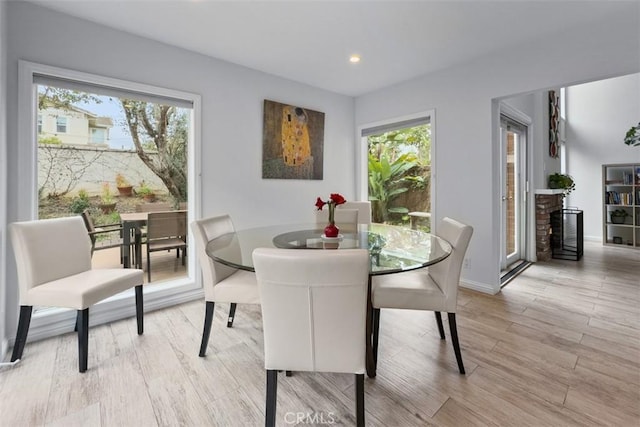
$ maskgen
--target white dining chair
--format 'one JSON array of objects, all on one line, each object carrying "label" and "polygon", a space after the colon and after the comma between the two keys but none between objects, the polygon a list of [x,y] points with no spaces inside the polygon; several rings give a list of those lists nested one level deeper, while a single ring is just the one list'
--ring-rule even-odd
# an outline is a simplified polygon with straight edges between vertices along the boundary
[{"label": "white dining chair", "polygon": [[136,316],[139,335],[143,333],[143,303],[142,286],[144,279],[142,269],[93,269],[91,263],[91,242],[82,218],[76,216],[71,217],[18,222],[9,225],[9,232],[14,251],[18,275],[20,310],[17,332],[11,360],[15,361],[22,358],[31,318],[33,306],[59,307],[77,310],[76,325],[78,335],[79,361],[79,372],[87,371],[88,344],[89,307],[104,299],[129,289],[135,287]]},{"label": "white dining chair", "polygon": [[458,338],[456,322],[457,298],[460,274],[464,257],[473,232],[473,227],[446,217],[438,224],[437,235],[450,243],[452,247],[452,253],[442,261],[422,269],[397,274],[376,276],[372,277],[373,335],[373,347],[374,361],[377,361],[377,355],[379,334],[380,308],[423,310],[434,311],[441,339],[445,339],[444,330],[441,316],[441,312],[447,312],[452,342],[460,373],[465,374]]},{"label": "white dining chair", "polygon": [[358,223],[363,224],[371,224],[372,219],[371,206],[371,201],[348,201],[344,203],[337,206],[337,210],[346,209],[358,209]]},{"label": "white dining chair", "polygon": [[[340,230],[342,232],[353,233],[357,232],[358,218],[359,213],[358,209],[336,209],[334,213],[334,220],[336,225]],[[329,212],[328,209],[316,210],[316,223],[320,228],[324,228],[328,223]]]},{"label": "white dining chair", "polygon": [[277,376],[278,370],[293,371],[348,373],[355,374],[356,410],[357,426],[364,426],[364,388],[367,291],[369,268],[368,250],[362,249],[348,249],[336,251],[259,248],[253,251],[253,261],[262,302],[265,368],[267,372],[265,426],[276,425]]},{"label": "white dining chair", "polygon": [[250,304],[261,304],[255,274],[249,271],[236,269],[213,260],[206,252],[206,244],[213,239],[235,231],[233,223],[229,215],[224,215],[197,220],[191,223],[197,254],[202,272],[205,297],[205,318],[199,356],[205,357],[211,330],[213,315],[216,302],[221,303],[231,303],[226,327],[232,327],[237,303]]}]

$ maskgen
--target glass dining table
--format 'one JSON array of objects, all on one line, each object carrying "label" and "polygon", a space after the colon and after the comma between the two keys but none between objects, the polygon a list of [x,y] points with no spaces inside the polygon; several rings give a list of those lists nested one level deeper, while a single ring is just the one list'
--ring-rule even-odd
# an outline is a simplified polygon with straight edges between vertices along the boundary
[{"label": "glass dining table", "polygon": [[376,275],[393,274],[426,267],[446,259],[452,252],[451,245],[445,240],[433,234],[405,227],[373,223],[375,224],[359,224],[357,230],[342,233],[336,238],[323,238],[323,228],[315,224],[299,224],[277,225],[247,229],[223,235],[207,243],[206,252],[212,259],[226,265],[240,269],[254,271],[252,256],[253,250],[259,247],[318,250],[368,249],[370,257],[370,266],[367,305],[366,356],[367,375],[372,378],[376,376],[372,347],[372,334],[371,277]]}]

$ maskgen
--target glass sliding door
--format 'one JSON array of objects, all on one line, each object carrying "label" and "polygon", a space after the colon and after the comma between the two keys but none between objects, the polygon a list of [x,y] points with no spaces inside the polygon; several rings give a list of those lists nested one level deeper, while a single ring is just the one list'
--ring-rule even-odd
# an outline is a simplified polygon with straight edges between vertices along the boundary
[{"label": "glass sliding door", "polygon": [[501,270],[508,269],[510,265],[525,258],[526,238],[526,205],[527,201],[526,192],[526,163],[527,154],[526,143],[527,127],[503,115],[500,120],[501,148],[501,224]]}]

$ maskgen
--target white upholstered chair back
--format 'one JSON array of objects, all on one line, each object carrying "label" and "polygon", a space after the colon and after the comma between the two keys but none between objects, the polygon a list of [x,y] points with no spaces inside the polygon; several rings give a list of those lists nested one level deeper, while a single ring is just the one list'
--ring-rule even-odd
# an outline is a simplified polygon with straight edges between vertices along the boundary
[{"label": "white upholstered chair back", "polygon": [[193,234],[197,254],[201,267],[204,281],[203,285],[206,300],[214,300],[213,294],[215,285],[237,271],[238,270],[215,261],[206,254],[206,245],[210,240],[235,231],[233,223],[229,215],[223,215],[221,216],[206,218],[192,222],[191,227]]},{"label": "white upholstered chair back", "polygon": [[445,307],[441,310],[451,313],[455,313],[457,304],[457,295],[461,270],[464,258],[471,238],[473,233],[473,228],[451,218],[445,217],[438,225],[436,234],[450,243],[452,247],[452,254],[444,260],[429,267],[427,272],[445,295]]},{"label": "white upholstered chair back", "polygon": [[[358,209],[335,209],[334,218],[336,225],[342,232],[348,232],[352,233],[356,232],[359,219],[358,217],[359,213]],[[321,210],[316,210],[316,223],[320,228],[324,228],[328,223],[328,219],[329,215],[328,208]]]},{"label": "white upholstered chair back", "polygon": [[33,305],[29,298],[29,290],[42,284],[91,270],[91,241],[89,237],[83,219],[79,216],[12,223],[8,227],[15,255],[20,291],[20,305]]},{"label": "white upholstered chair back", "polygon": [[372,220],[371,205],[371,201],[348,201],[340,205],[338,205],[338,209],[358,209],[358,223],[363,224],[370,224]]},{"label": "white upholstered chair back", "polygon": [[258,248],[252,253],[262,304],[265,358],[265,369],[272,370],[313,371],[363,374],[365,370],[365,331],[369,261],[367,250],[360,249],[340,250],[309,250]]}]

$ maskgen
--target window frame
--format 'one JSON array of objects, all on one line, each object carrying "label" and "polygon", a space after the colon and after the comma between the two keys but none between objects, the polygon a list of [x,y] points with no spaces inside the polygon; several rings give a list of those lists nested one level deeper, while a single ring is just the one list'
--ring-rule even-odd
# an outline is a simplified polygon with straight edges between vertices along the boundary
[{"label": "window frame", "polygon": [[[191,193],[188,202],[189,222],[200,217],[201,195],[201,96],[197,94],[97,75],[25,61],[19,59],[18,92],[18,178],[22,190],[16,204],[17,219],[21,221],[37,219],[38,215],[37,182],[37,86],[34,82],[34,76],[42,75],[75,81],[87,85],[89,91],[91,86],[112,87],[126,92],[147,93],[165,98],[186,100],[192,103],[191,117],[192,127],[188,145],[188,185]],[[187,277],[151,287],[145,290],[145,312],[201,298],[203,294],[201,277],[197,257],[189,257],[189,273]],[[55,336],[69,331],[69,325],[73,324],[76,314],[73,310],[61,309],[51,309],[34,313],[29,333],[30,337],[36,339]],[[134,315],[133,289],[92,306],[92,324],[99,324],[117,320]],[[189,244],[194,247],[193,239],[189,235]]]}]

